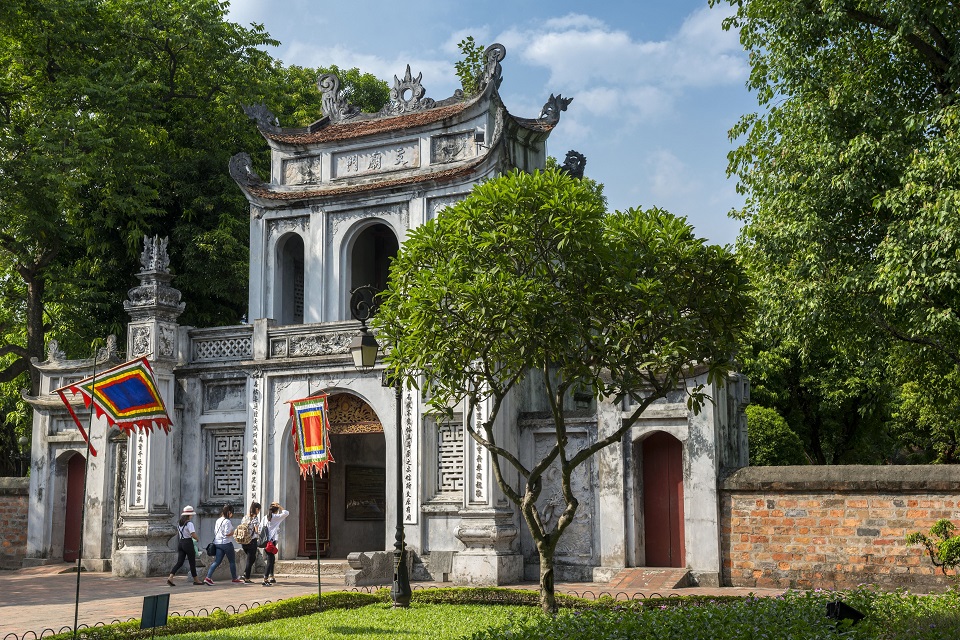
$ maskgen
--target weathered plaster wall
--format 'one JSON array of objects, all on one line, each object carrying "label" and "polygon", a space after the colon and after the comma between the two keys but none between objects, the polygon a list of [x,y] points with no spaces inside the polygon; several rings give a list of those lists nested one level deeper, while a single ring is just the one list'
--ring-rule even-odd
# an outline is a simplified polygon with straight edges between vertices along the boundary
[{"label": "weathered plaster wall", "polygon": [[26,554],[27,538],[28,494],[29,478],[0,478],[0,569],[19,569]]},{"label": "weathered plaster wall", "polygon": [[865,582],[888,588],[908,588],[912,590],[941,590],[952,584],[952,579],[936,571],[922,547],[905,545],[905,536],[912,531],[925,531],[940,518],[960,519],[960,468],[953,466],[807,466],[799,467],[749,467],[738,470],[721,483],[721,543],[723,584],[735,586],[849,589]]}]

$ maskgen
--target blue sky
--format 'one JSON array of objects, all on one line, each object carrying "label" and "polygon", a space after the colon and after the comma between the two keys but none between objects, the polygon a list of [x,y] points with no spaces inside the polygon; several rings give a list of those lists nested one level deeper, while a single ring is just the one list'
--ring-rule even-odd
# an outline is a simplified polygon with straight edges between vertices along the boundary
[{"label": "blue sky", "polygon": [[726,133],[742,114],[757,110],[755,97],[744,88],[749,66],[736,34],[720,29],[729,7],[708,8],[705,0],[651,0],[590,2],[514,0],[494,3],[429,0],[385,1],[232,0],[230,18],[243,24],[260,23],[282,44],[271,53],[289,65],[357,67],[390,82],[410,64],[415,75],[421,71],[428,98],[447,98],[459,85],[452,66],[460,56],[455,44],[468,34],[484,45],[499,41],[506,46],[501,94],[511,114],[535,118],[551,92],[575,98],[548,142],[548,153],[561,159],[572,148],[587,155],[586,175],[603,183],[612,209],[658,206],[688,218],[699,234],[720,245],[734,242],[740,225],[726,214],[743,201],[726,175],[726,154],[733,148]]}]

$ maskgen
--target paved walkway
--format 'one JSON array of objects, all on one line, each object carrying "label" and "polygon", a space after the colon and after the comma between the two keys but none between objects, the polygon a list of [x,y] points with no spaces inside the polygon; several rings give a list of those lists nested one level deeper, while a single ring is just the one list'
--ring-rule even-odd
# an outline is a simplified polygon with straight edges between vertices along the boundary
[{"label": "paved walkway", "polygon": [[[193,586],[183,577],[177,577],[177,587],[169,588],[164,578],[117,578],[107,573],[82,572],[80,582],[79,623],[89,625],[141,617],[143,596],[170,593],[170,611],[188,615],[208,612],[216,607],[240,609],[294,596],[317,593],[316,576],[279,576],[277,584],[267,588],[260,584],[242,585],[219,581],[213,586]],[[22,637],[24,633],[32,631],[38,635],[46,629],[72,630],[76,589],[76,572],[60,573],[71,566],[64,564],[0,572],[0,640],[11,633]],[[573,593],[593,598],[605,593],[623,599],[638,597],[642,592],[629,590],[610,590],[602,583],[557,583],[557,592]],[[659,594],[664,596],[673,594],[778,595],[780,590],[729,588],[718,589],[685,588]],[[323,580],[322,591],[349,590],[340,577]],[[449,583],[432,583],[416,582],[414,588],[434,586],[453,586]],[[537,583],[525,583],[516,587],[537,590]]]}]

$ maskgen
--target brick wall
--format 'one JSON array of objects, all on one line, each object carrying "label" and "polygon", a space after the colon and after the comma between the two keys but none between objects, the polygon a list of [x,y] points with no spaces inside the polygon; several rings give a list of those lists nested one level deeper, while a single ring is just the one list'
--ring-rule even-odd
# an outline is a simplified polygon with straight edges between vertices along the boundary
[{"label": "brick wall", "polygon": [[27,536],[28,497],[29,478],[6,478],[0,477],[0,569],[19,569],[26,554]]},{"label": "brick wall", "polygon": [[947,517],[960,527],[960,466],[925,466],[856,466],[750,467],[738,470],[721,481],[721,548],[723,585],[751,587],[818,588],[843,589],[867,582],[887,588],[906,588],[916,591],[943,590],[953,582],[932,565],[923,547],[905,545],[904,537],[912,531],[927,531],[936,520]]}]

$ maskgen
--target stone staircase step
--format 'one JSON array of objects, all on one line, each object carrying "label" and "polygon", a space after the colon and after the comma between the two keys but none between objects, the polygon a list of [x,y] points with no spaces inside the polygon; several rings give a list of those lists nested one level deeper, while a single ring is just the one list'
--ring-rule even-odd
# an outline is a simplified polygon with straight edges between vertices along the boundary
[{"label": "stone staircase step", "polygon": [[[317,561],[314,559],[299,558],[292,560],[278,560],[275,565],[274,573],[279,576],[282,575],[290,576],[299,575],[317,575]],[[326,577],[341,577],[351,568],[346,559],[320,559],[320,575]]]},{"label": "stone staircase step", "polygon": [[623,569],[613,577],[607,585],[608,590],[627,589],[643,591],[652,591],[667,590],[685,587],[689,585],[689,570],[685,568],[634,567]]}]

